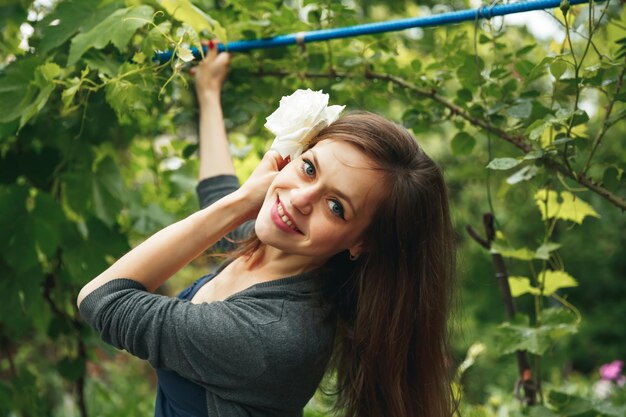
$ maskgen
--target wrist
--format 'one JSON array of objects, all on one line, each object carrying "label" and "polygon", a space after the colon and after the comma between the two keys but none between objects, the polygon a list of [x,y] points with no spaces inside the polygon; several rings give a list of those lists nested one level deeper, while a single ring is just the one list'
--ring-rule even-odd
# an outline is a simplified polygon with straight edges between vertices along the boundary
[{"label": "wrist", "polygon": [[204,106],[221,105],[221,88],[211,88],[213,89],[208,89],[198,93],[198,101],[200,106]]},{"label": "wrist", "polygon": [[251,200],[242,188],[240,188],[221,199],[218,203],[221,203],[224,210],[232,219],[234,223],[235,228],[246,221],[254,218],[258,212],[258,207],[255,207]]}]

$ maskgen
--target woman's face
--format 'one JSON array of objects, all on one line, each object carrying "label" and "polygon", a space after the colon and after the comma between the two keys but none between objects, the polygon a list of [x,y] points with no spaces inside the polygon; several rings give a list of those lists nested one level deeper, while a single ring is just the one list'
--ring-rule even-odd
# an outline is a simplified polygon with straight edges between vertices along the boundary
[{"label": "woman's face", "polygon": [[360,252],[363,233],[370,223],[379,202],[384,195],[383,174],[375,169],[375,163],[360,152],[355,146],[343,141],[323,140],[283,168],[272,182],[256,221],[255,229],[258,237],[264,243],[288,253],[311,257],[323,262],[332,256],[348,248],[355,254]]}]

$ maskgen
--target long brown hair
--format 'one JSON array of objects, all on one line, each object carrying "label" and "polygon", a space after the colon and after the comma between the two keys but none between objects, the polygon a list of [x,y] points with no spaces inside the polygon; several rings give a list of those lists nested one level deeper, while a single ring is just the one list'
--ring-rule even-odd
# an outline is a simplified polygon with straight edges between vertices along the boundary
[{"label": "long brown hair", "polygon": [[[333,257],[327,264],[345,277],[337,283],[336,298],[338,321],[334,352],[329,367],[329,372],[335,371],[336,410],[347,417],[450,417],[453,413],[448,328],[447,324],[452,295],[455,265],[455,239],[449,212],[447,190],[440,168],[425,154],[408,131],[380,116],[365,111],[345,115],[320,132],[309,147],[325,139],[342,140],[354,145],[375,162],[384,174],[387,196],[379,203],[372,222],[365,233],[366,250],[356,262],[350,260],[346,251]],[[249,254],[259,247],[259,242],[253,238],[237,251],[236,255]]]}]

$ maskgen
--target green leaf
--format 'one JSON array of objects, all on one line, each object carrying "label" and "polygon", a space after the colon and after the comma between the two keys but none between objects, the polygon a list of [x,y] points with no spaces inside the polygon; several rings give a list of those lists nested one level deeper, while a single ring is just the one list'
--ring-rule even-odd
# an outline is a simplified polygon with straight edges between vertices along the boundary
[{"label": "green leaf", "polygon": [[566,393],[553,390],[549,392],[548,398],[550,403],[560,415],[569,416],[575,416],[594,410],[591,401]]},{"label": "green leaf", "polygon": [[506,157],[504,158],[497,158],[492,160],[487,166],[488,169],[499,170],[508,170],[518,165],[523,161],[513,158]]},{"label": "green leaf", "polygon": [[[152,92],[149,84],[138,82],[126,78],[112,79],[105,87],[106,99],[114,110],[121,124],[126,124],[130,122],[131,118],[139,114],[147,112],[148,108],[152,103]],[[119,71],[131,70],[134,64],[125,64]]]},{"label": "green leaf", "polygon": [[45,63],[37,68],[34,74],[34,79],[31,83],[31,87],[38,89],[38,93],[33,100],[24,107],[21,114],[19,128],[21,129],[28,121],[42,110],[54,89],[55,85],[52,81],[61,74],[61,70],[59,66],[53,63]]},{"label": "green leaf", "polygon": [[145,37],[143,41],[141,46],[142,50],[147,57],[151,57],[155,51],[160,51],[168,49],[169,44],[168,40],[166,36],[170,33],[172,24],[168,21],[165,21],[156,26],[151,29]]},{"label": "green leaf", "polygon": [[0,187],[0,230],[2,230],[4,238],[0,239],[0,256],[4,257],[6,263],[18,272],[22,272],[37,266],[38,264],[37,254],[35,249],[36,245],[31,219],[26,207],[29,196],[29,188],[20,186],[12,186],[10,187]]},{"label": "green leaf", "polygon": [[84,33],[79,34],[72,39],[68,61],[68,66],[76,63],[81,56],[90,48],[102,49],[111,42],[115,46],[122,52],[136,30],[151,22],[153,11],[151,7],[144,5],[121,9],[116,11],[90,30]]},{"label": "green leaf", "polygon": [[600,216],[590,205],[575,195],[567,191],[560,192],[560,194],[553,190],[541,189],[535,193],[534,198],[542,216],[542,220],[549,218],[555,218],[572,221],[581,225],[585,217],[590,216],[599,218]]},{"label": "green leaf", "polygon": [[550,339],[536,329],[527,325],[516,325],[509,323],[504,323],[499,326],[499,331],[495,340],[496,351],[500,354],[508,354],[517,351],[527,351],[534,354],[541,355],[550,347]]},{"label": "green leaf", "polygon": [[549,296],[560,289],[563,288],[577,287],[578,285],[577,281],[571,276],[567,272],[560,270],[546,270],[541,272],[539,278],[540,282],[543,282],[544,290],[544,295]]},{"label": "green leaf", "polygon": [[483,59],[477,56],[467,54],[461,66],[457,69],[457,75],[461,84],[464,88],[473,89],[484,83],[484,79],[481,73],[484,68],[484,63]]},{"label": "green leaf", "polygon": [[515,52],[515,56],[518,57],[520,57],[527,54],[537,46],[537,44],[536,43],[532,43],[530,44],[525,46]]},{"label": "green leaf", "polygon": [[509,284],[512,297],[518,297],[528,293],[536,295],[540,295],[540,290],[537,288],[531,285],[529,278],[520,276],[509,276]]},{"label": "green leaf", "polygon": [[108,157],[100,162],[93,177],[92,184],[92,199],[94,210],[97,216],[109,226],[114,224],[123,206],[124,199],[124,190],[123,181],[117,165],[112,158]]},{"label": "green leaf", "polygon": [[505,322],[499,326],[495,341],[496,351],[500,354],[508,354],[517,351],[526,351],[538,355],[542,355],[548,348],[561,339],[566,336],[577,332],[577,326],[574,315],[562,308],[543,309],[540,319],[541,326],[537,327],[532,327],[528,325],[528,318],[523,316],[518,316],[514,323]]},{"label": "green leaf", "polygon": [[49,62],[37,68],[41,74],[46,81],[50,82],[61,75],[61,69],[56,63]]},{"label": "green leaf", "polygon": [[48,193],[40,192],[35,199],[35,205],[31,213],[30,217],[33,223],[33,228],[34,236],[37,248],[43,253],[49,257],[53,256],[56,250],[61,244],[61,228],[65,220],[65,216],[59,204]]},{"label": "green leaf", "polygon": [[20,117],[22,113],[32,100],[37,90],[36,86],[31,86],[31,82],[41,62],[38,58],[33,57],[19,60],[8,66],[0,78],[0,123],[8,122]]},{"label": "green leaf", "polygon": [[472,91],[468,89],[464,88],[457,90],[457,96],[464,104],[467,103],[471,102],[473,98]]},{"label": "green leaf", "polygon": [[85,359],[81,356],[74,358],[66,357],[61,360],[57,364],[57,369],[62,377],[70,381],[75,381],[84,376],[85,370]]},{"label": "green leaf", "polygon": [[514,118],[521,119],[525,119],[529,117],[531,113],[532,109],[532,103],[529,101],[523,101],[508,108],[507,111],[508,115]]},{"label": "green leaf", "polygon": [[470,154],[476,143],[476,141],[474,137],[465,132],[458,132],[453,138],[451,142],[452,151],[455,156],[464,155]]},{"label": "green leaf", "polygon": [[86,231],[87,236],[83,238],[77,227],[64,229],[63,241],[64,245],[62,254],[63,264],[68,271],[70,276],[76,284],[83,285],[106,269],[110,264],[109,259],[119,257],[129,249],[128,241],[124,235],[117,229],[110,228],[96,218],[91,217],[82,226]]},{"label": "green leaf", "polygon": [[548,126],[550,126],[550,122],[542,119],[538,119],[540,120],[536,120],[532,123],[526,128],[525,132],[531,140],[536,140],[540,139],[543,133]]},{"label": "green leaf", "polygon": [[560,248],[561,246],[562,245],[558,243],[548,242],[543,244],[538,248],[537,249],[535,253],[535,258],[545,260],[549,260],[550,256],[550,253]]},{"label": "green leaf", "polygon": [[613,166],[609,166],[604,170],[602,184],[608,189],[612,191],[616,191],[620,185],[620,174],[617,168]]},{"label": "green leaf", "polygon": [[159,0],[159,2],[163,7],[174,19],[187,24],[199,33],[204,29],[211,30],[210,17],[201,10],[195,6],[188,0]]},{"label": "green leaf", "polygon": [[507,178],[506,181],[508,184],[513,185],[523,181],[531,180],[537,173],[539,171],[537,167],[533,165],[528,165],[523,167]]},{"label": "green leaf", "polygon": [[527,60],[523,59],[516,62],[514,65],[515,70],[523,77],[528,77],[535,66],[533,63]]},{"label": "green leaf", "polygon": [[158,204],[151,203],[144,207],[131,207],[131,211],[136,219],[132,227],[138,232],[145,235],[151,234],[171,224],[175,221],[175,217],[172,214],[165,211]]},{"label": "green leaf", "polygon": [[101,0],[66,0],[58,3],[54,11],[46,16],[38,26],[42,28],[41,41],[35,45],[37,53],[42,55],[54,48],[63,44],[74,34],[81,29],[93,27],[104,19],[120,6],[114,2],[102,4]]},{"label": "green leaf", "polygon": [[216,39],[223,43],[227,46],[228,38],[227,32],[222,25],[197,7],[190,0],[158,0],[162,7],[175,19],[188,25],[198,34],[205,30],[209,31],[215,35]]},{"label": "green leaf", "polygon": [[516,249],[504,246],[497,243],[493,243],[490,250],[491,253],[497,253],[505,257],[523,260],[530,260],[534,259],[534,252],[529,249],[525,247],[520,248]]},{"label": "green leaf", "polygon": [[558,81],[567,69],[567,63],[564,61],[560,59],[555,59],[550,65],[550,72]]},{"label": "green leaf", "polygon": [[560,415],[556,414],[546,407],[542,405],[535,405],[531,407],[529,407],[528,417],[560,417]]}]

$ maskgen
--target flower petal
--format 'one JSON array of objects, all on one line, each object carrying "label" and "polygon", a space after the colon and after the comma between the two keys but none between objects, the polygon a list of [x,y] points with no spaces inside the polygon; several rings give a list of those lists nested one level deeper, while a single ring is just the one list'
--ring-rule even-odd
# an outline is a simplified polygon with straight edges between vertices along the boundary
[{"label": "flower petal", "polygon": [[324,116],[323,116],[327,123],[327,124],[331,124],[332,123],[338,119],[340,113],[345,109],[345,105],[343,106],[337,105],[333,105],[328,107],[324,110]]}]

